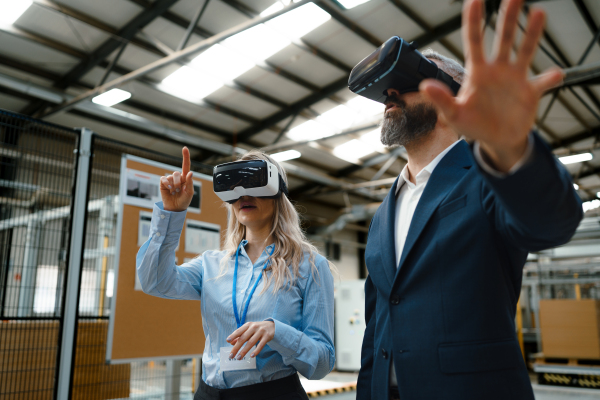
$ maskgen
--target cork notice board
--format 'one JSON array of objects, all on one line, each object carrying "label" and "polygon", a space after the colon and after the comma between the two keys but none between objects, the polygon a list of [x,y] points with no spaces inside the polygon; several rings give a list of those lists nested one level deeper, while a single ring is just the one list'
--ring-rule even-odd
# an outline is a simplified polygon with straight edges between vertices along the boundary
[{"label": "cork notice board", "polygon": [[[117,258],[115,268],[115,290],[111,307],[106,358],[109,363],[127,363],[133,361],[198,357],[203,353],[205,339],[202,327],[199,301],[172,300],[155,297],[142,292],[136,276],[136,255],[141,245],[147,239],[153,203],[161,200],[157,185],[160,176],[171,173],[181,168],[131,156],[124,155],[121,162],[120,209],[117,231]],[[178,265],[206,250],[221,247],[227,220],[227,212],[222,202],[213,192],[211,176],[194,173],[194,185],[197,192],[188,211],[176,255]]]}]

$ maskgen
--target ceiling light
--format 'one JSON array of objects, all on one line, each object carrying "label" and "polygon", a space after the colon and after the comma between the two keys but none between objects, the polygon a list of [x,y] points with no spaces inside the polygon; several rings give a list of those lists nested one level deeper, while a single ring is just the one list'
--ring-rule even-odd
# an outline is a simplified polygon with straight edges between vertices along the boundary
[{"label": "ceiling light", "polygon": [[579,190],[579,185],[575,183],[574,182],[573,186],[575,190]]},{"label": "ceiling light", "polygon": [[600,192],[597,192],[596,195],[599,199],[600,197]]},{"label": "ceiling light", "polygon": [[600,200],[596,199],[595,200],[589,201],[583,203],[583,211],[586,212],[600,207]]},{"label": "ceiling light", "polygon": [[252,60],[217,43],[193,59],[191,63],[197,70],[219,78],[225,81],[229,81],[234,79],[251,69],[255,64]]},{"label": "ceiling light", "polygon": [[590,153],[583,153],[579,154],[562,157],[558,159],[564,164],[569,164],[587,161],[591,160],[594,156]]},{"label": "ceiling light", "polygon": [[382,116],[385,108],[384,104],[377,102],[361,96],[357,96],[347,102],[346,105],[357,112],[367,117],[378,115]]},{"label": "ceiling light", "polygon": [[162,90],[168,93],[194,103],[199,101],[223,86],[223,82],[217,78],[208,75],[188,66],[183,66],[164,79],[158,86]]},{"label": "ceiling light", "polygon": [[255,61],[263,61],[287,46],[292,42],[290,40],[279,33],[263,24],[259,24],[230,37],[222,42],[223,46],[240,53],[245,56]]},{"label": "ceiling light", "polygon": [[266,25],[291,39],[297,39],[305,35],[319,26],[328,21],[331,17],[328,13],[318,6],[313,3],[308,3],[265,22]]},{"label": "ceiling light", "polygon": [[359,5],[366,3],[367,2],[371,0],[334,0],[337,4],[341,5],[344,9],[351,9]]},{"label": "ceiling light", "polygon": [[336,132],[328,126],[314,120],[310,120],[295,127],[288,132],[287,136],[291,139],[297,141],[310,140],[314,140],[333,135]]},{"label": "ceiling light", "polygon": [[11,25],[34,3],[30,0],[0,0],[0,9],[2,10],[0,13],[0,22]]},{"label": "ceiling light", "polygon": [[275,161],[280,162],[286,161],[294,159],[301,157],[301,153],[299,151],[293,150],[287,150],[289,151],[278,152],[280,153],[272,154],[271,156]]},{"label": "ceiling light", "polygon": [[109,107],[131,98],[131,93],[120,89],[115,88],[108,91],[100,95],[94,97],[92,100],[93,103]]},{"label": "ceiling light", "polygon": [[386,151],[386,146],[381,143],[381,134],[380,127],[374,130],[362,135],[360,140],[370,147],[377,151],[382,153]]},{"label": "ceiling light", "polygon": [[338,146],[333,149],[333,154],[340,158],[350,162],[355,163],[361,158],[373,152],[375,150],[367,145],[362,141],[354,139]]}]

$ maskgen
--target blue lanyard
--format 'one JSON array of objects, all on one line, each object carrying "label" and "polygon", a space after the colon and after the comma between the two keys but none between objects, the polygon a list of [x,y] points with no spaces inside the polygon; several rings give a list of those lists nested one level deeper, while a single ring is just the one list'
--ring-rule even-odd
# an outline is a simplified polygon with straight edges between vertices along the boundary
[{"label": "blue lanyard", "polygon": [[[240,243],[236,252],[235,265],[233,281],[233,286],[232,299],[235,316],[238,328],[244,325],[250,301],[258,285],[262,278],[262,273],[268,266],[270,262],[270,258],[266,261],[256,281],[253,286],[246,302],[244,308],[241,321],[239,316],[237,307],[236,294],[238,265],[238,257],[239,253],[242,243]],[[274,244],[269,256],[269,258],[273,254],[275,247]]]}]

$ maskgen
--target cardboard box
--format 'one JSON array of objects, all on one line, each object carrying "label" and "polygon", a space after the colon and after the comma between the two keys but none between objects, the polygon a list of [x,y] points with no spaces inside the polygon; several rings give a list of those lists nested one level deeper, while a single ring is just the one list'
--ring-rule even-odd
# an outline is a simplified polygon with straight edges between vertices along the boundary
[{"label": "cardboard box", "polygon": [[560,299],[540,300],[540,319],[543,353],[545,358],[592,359],[600,359],[600,300],[586,299],[582,300]]}]

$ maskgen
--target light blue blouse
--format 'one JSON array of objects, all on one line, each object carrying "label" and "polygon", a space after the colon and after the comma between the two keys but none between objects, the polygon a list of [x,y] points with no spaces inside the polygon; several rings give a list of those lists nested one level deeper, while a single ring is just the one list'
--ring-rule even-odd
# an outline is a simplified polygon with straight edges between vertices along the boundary
[{"label": "light blue blouse", "polygon": [[[230,257],[226,274],[217,279],[225,251],[206,251],[201,256],[179,266],[175,263],[175,251],[183,228],[186,212],[173,212],[165,211],[160,201],[154,207],[149,239],[140,248],[136,260],[138,274],[144,293],[168,299],[200,300],[203,326],[206,341],[203,357],[203,379],[206,384],[220,389],[244,386],[283,378],[298,372],[309,379],[321,379],[331,371],[335,362],[333,335],[334,318],[333,311],[334,304],[333,279],[326,259],[317,254],[315,260],[317,271],[313,273],[306,254],[300,266],[300,276],[290,288],[285,288],[274,293],[269,288],[262,294],[265,279],[261,280],[249,305],[246,322],[272,320],[275,324],[275,336],[257,356],[257,370],[220,371],[220,347],[231,347],[225,340],[237,327],[232,304],[232,288],[235,257]],[[273,245],[268,246],[253,266],[244,248],[245,240],[240,250],[236,299],[240,315],[248,294],[259,275]]]}]

